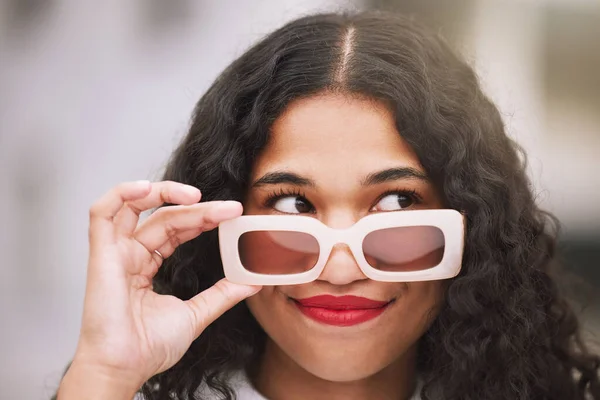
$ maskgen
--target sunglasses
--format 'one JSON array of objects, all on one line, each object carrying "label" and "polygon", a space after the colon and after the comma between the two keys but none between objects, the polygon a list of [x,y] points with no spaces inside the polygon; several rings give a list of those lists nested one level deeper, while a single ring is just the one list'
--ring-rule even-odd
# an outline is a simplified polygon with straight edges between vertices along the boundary
[{"label": "sunglasses", "polygon": [[348,246],[358,266],[367,277],[376,281],[397,282],[440,280],[454,277],[460,272],[464,243],[464,216],[456,210],[444,209],[388,212],[368,215],[346,229],[333,229],[313,217],[286,215],[248,215],[222,222],[219,226],[219,244],[225,276],[229,281],[242,284],[273,285],[299,284],[314,281],[320,276],[335,245],[340,243]]}]

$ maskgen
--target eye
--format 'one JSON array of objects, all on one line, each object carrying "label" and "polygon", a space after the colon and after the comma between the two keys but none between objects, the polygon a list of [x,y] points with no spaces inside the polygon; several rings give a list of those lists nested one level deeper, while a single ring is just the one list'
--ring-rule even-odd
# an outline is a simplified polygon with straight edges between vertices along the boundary
[{"label": "eye", "polygon": [[275,200],[272,205],[272,208],[282,213],[292,214],[309,213],[313,212],[313,206],[304,198],[300,196],[286,196]]},{"label": "eye", "polygon": [[404,209],[408,208],[413,205],[415,201],[413,197],[410,193],[394,192],[395,193],[390,193],[383,196],[374,207],[373,211],[395,211]]}]

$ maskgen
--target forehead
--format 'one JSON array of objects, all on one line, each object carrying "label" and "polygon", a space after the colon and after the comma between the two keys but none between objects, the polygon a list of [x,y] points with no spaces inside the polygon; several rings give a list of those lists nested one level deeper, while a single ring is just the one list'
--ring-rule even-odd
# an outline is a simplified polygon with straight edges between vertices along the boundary
[{"label": "forehead", "polygon": [[252,174],[254,180],[270,170],[289,170],[310,176],[318,181],[320,177],[334,176],[343,177],[368,174],[375,170],[403,166],[423,170],[416,155],[397,130],[393,113],[382,102],[348,95],[327,93],[295,101],[289,105],[282,115],[273,124],[269,143],[256,161]]}]

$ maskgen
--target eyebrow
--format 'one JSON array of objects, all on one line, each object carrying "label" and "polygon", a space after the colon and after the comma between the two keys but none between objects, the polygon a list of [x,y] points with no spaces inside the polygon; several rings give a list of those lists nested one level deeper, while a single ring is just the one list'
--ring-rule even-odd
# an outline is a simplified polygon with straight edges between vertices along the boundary
[{"label": "eyebrow", "polygon": [[267,173],[253,183],[251,186],[255,188],[263,186],[281,184],[288,184],[296,186],[303,186],[316,187],[316,183],[312,180],[301,176],[295,173],[282,171],[276,171]]},{"label": "eyebrow", "polygon": [[369,174],[361,182],[361,186],[369,186],[403,179],[406,180],[419,180],[428,183],[429,179],[425,173],[414,168],[408,167],[397,167],[387,169]]},{"label": "eyebrow", "polygon": [[[393,181],[405,179],[414,179],[426,182],[430,182],[426,174],[416,169],[408,167],[396,167],[383,170],[369,174],[365,178],[361,180],[361,186],[370,186]],[[317,186],[315,181],[292,172],[282,171],[276,171],[267,173],[253,183],[251,187],[256,188],[269,185],[286,184],[297,186],[307,186],[313,188]]]}]

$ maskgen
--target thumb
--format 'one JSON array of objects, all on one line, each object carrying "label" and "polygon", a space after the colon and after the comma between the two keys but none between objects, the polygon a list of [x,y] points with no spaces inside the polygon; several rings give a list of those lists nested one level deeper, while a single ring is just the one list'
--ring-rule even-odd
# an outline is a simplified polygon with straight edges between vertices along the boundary
[{"label": "thumb", "polygon": [[231,282],[224,278],[211,287],[188,300],[186,302],[190,309],[194,326],[195,337],[198,337],[206,327],[225,312],[244,299],[253,295],[262,289],[262,286],[253,286],[237,284]]}]

